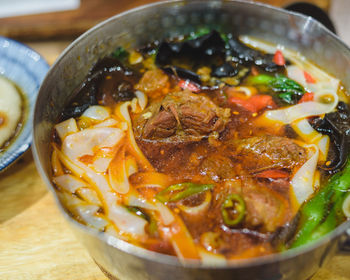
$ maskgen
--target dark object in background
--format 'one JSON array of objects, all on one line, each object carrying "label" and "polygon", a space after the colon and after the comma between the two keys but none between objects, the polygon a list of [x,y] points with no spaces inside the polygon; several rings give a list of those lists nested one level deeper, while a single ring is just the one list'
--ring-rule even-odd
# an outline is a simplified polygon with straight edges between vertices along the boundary
[{"label": "dark object in background", "polygon": [[304,2],[297,2],[284,7],[287,10],[297,12],[312,17],[321,23],[331,31],[336,34],[336,30],[333,23],[328,15],[324,10],[313,4],[308,3]]}]

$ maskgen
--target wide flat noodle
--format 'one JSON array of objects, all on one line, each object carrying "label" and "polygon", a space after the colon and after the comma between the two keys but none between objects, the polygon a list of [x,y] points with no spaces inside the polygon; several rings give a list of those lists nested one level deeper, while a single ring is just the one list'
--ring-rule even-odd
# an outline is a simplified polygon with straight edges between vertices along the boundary
[{"label": "wide flat noodle", "polygon": [[[97,172],[92,164],[85,163],[81,158],[85,156],[95,156],[101,148],[112,148],[118,145],[120,141],[124,136],[124,132],[118,128],[103,127],[99,128],[90,128],[68,135],[62,143],[62,153],[60,152],[62,158],[66,157],[66,161],[63,161],[67,168],[72,169],[72,171],[85,179],[93,187],[95,191],[99,193],[105,207],[106,215],[121,231],[132,235],[143,236],[146,234],[144,229],[147,221],[131,213],[124,207],[118,204],[120,199],[112,189],[105,174]],[[76,168],[80,172],[75,172]],[[66,163],[72,163],[67,165]]]},{"label": "wide flat noodle", "polygon": [[306,102],[300,104],[294,105],[283,109],[266,111],[263,115],[268,119],[283,123],[284,124],[290,124],[295,121],[301,119],[308,117],[320,115],[332,112],[336,105],[335,102],[330,105],[323,104],[316,102]]},{"label": "wide flat noodle", "polygon": [[305,162],[301,168],[297,171],[291,181],[291,184],[293,188],[295,196],[299,204],[301,204],[309,198],[314,191],[314,179],[319,155],[319,151],[317,145],[304,145],[308,150],[309,159]]}]

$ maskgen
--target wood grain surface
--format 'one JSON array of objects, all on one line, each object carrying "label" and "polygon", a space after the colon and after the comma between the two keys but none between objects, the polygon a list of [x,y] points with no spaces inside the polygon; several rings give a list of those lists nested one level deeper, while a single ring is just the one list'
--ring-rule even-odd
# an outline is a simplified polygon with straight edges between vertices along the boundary
[{"label": "wood grain surface", "polygon": [[[71,232],[66,222],[59,212],[50,193],[48,193],[46,187],[36,171],[30,149],[25,155],[6,171],[0,174],[0,280],[103,280],[107,279],[89,256],[87,252]],[[312,280],[350,280],[350,256],[335,256],[326,267],[319,270]],[[25,42],[40,53],[52,64],[56,58],[71,41],[47,41]],[[344,7],[350,7],[350,0],[333,0],[340,4],[334,10],[342,21],[336,21],[337,25],[344,27],[342,33],[343,39],[350,42],[350,30],[346,30],[343,23],[349,18]]]},{"label": "wood grain surface", "polygon": [[60,214],[54,202],[52,195],[48,193],[46,188],[38,174],[30,151],[28,151],[22,159],[0,176],[0,280],[29,280],[33,279],[64,280],[103,280],[107,279],[88,255],[86,251],[76,240],[64,219]]},{"label": "wood grain surface", "polygon": [[98,23],[114,15],[126,10],[151,2],[155,2],[158,0],[81,0],[81,5],[79,9],[52,13],[46,13],[34,15],[21,16],[5,18],[0,19],[0,35],[18,39],[39,39],[60,38],[64,37],[72,38],[77,36]]}]

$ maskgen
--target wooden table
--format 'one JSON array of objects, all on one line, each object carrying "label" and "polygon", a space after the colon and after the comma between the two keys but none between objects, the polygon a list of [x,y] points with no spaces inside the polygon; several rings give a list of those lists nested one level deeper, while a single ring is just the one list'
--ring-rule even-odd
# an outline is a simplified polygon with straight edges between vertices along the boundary
[{"label": "wooden table", "polygon": [[[52,195],[48,193],[46,188],[36,170],[31,153],[29,150],[21,159],[6,171],[0,175],[0,280],[32,280],[36,279],[61,280],[103,280],[107,279],[88,255],[86,250],[79,244],[71,232],[66,222],[60,214],[53,200]],[[350,257],[335,256],[326,267],[321,269],[311,280],[350,280]],[[70,42],[59,40],[61,41],[26,42],[45,57],[51,65],[61,52]],[[334,15],[336,25],[346,43],[350,43],[350,31],[346,29],[348,18],[345,7],[350,8],[350,1],[344,0],[334,0],[335,5],[331,11]]]}]

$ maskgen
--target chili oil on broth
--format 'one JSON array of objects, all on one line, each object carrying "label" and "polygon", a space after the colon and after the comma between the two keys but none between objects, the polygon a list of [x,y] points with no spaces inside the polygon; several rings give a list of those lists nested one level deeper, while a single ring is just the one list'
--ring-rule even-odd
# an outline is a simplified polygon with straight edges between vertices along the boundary
[{"label": "chili oil on broth", "polygon": [[16,137],[20,132],[22,126],[25,121],[27,102],[21,89],[14,83],[5,77],[0,75],[0,154],[8,148],[14,141]]},{"label": "chili oil on broth", "polygon": [[[82,87],[77,90],[75,99],[65,108],[53,134],[52,166],[54,183],[61,201],[72,216],[81,223],[150,250],[177,256],[181,259],[199,259],[204,263],[224,263],[228,260],[256,257],[281,251],[310,242],[325,234],[347,217],[338,210],[345,205],[347,190],[333,190],[339,180],[347,180],[347,150],[343,147],[347,140],[338,131],[346,130],[350,115],[345,93],[337,80],[291,51],[245,37],[237,38],[216,32],[201,31],[179,39],[154,43],[142,49],[127,51],[119,46],[112,55],[99,61],[91,70]],[[315,214],[327,218],[310,225],[310,207]],[[324,198],[330,192],[335,193],[328,205]],[[321,201],[321,210],[314,211],[313,205]],[[336,179],[332,173],[340,173]]]}]

